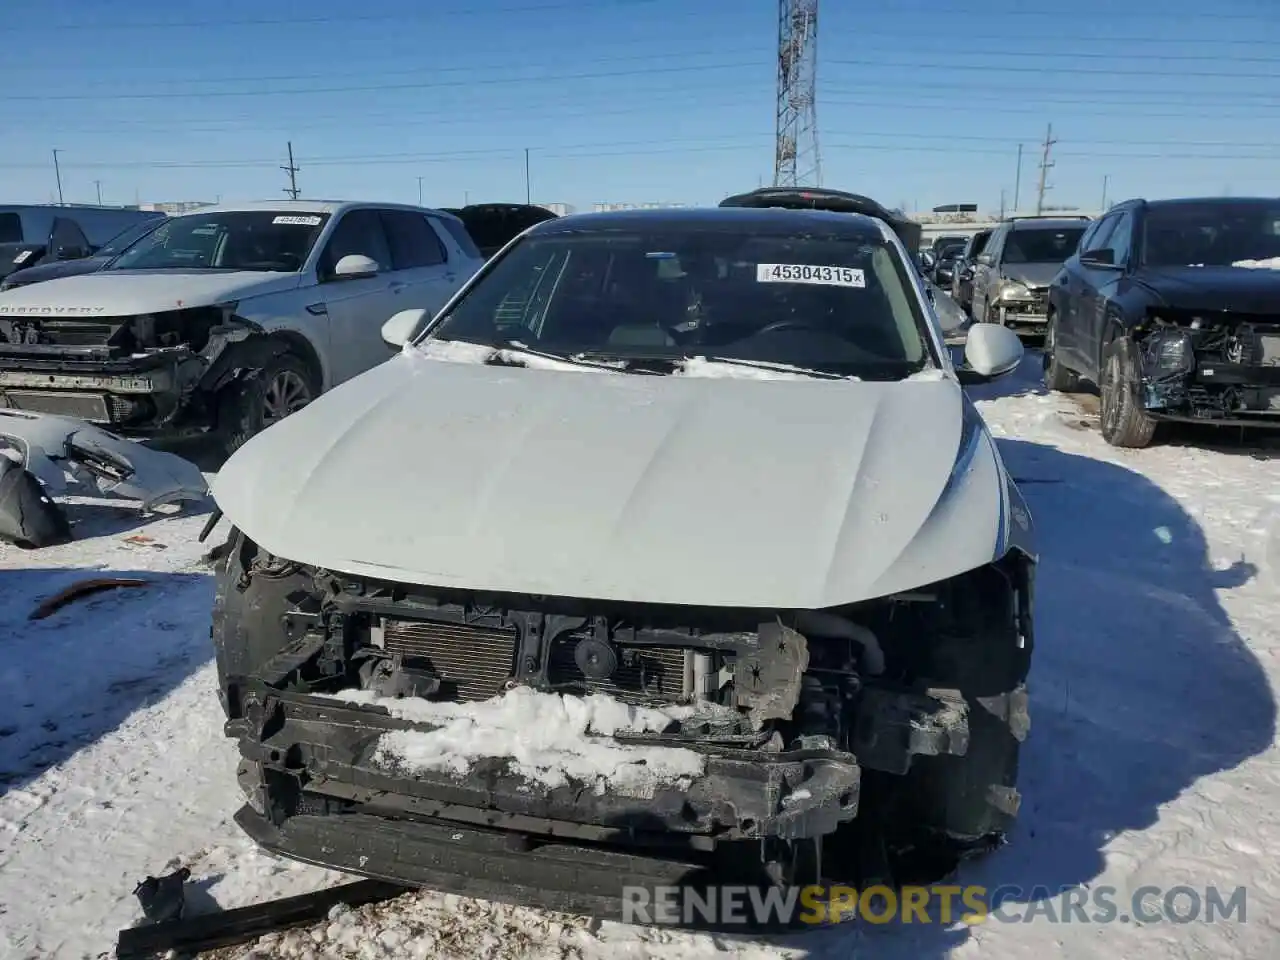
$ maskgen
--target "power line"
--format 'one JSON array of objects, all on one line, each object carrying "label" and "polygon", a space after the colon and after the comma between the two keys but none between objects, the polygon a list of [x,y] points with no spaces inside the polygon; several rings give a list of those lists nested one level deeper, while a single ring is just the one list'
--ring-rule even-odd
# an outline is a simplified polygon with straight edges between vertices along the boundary
[{"label": "power line", "polygon": [[296,16],[276,18],[228,18],[164,21],[155,20],[133,21],[43,21],[33,24],[6,24],[5,33],[34,32],[57,32],[71,30],[102,30],[191,29],[195,28],[286,25],[292,27],[311,24],[341,24],[412,21],[514,13],[571,10],[581,12],[585,10],[651,5],[657,0],[598,0],[594,2],[580,1],[513,5],[498,7],[485,6],[479,10],[474,6],[424,12],[399,11],[392,14],[363,14],[351,13],[338,16]]},{"label": "power line", "polygon": [[[526,149],[543,159],[555,158],[568,159],[744,149],[757,145],[764,147],[773,139],[768,133],[749,136],[705,138],[685,141],[667,140],[671,147],[635,149],[653,143],[652,139],[553,145],[526,148],[517,146],[434,153],[371,154],[304,158],[310,166],[349,166],[411,163],[472,161],[486,157],[518,157]],[[858,136],[858,142],[832,141],[831,146],[842,150],[909,153],[918,152],[1008,156],[1009,144],[1000,148],[966,147],[947,142],[934,145],[871,144],[862,139],[872,135],[858,129],[854,131],[835,131],[835,135]],[[275,161],[268,159],[92,162],[68,165],[76,169],[243,169],[271,166]],[[1240,160],[1275,161],[1275,153],[1242,153],[1234,149],[1230,154],[1209,154],[1185,152],[1164,152],[1128,153],[1100,151],[1059,151],[1058,157],[1127,159]],[[38,169],[40,164],[0,164],[2,169]]]},{"label": "power line", "polygon": [[953,71],[979,71],[985,73],[998,73],[1002,72],[1025,73],[1068,72],[1072,74],[1082,74],[1112,76],[1177,77],[1280,80],[1280,73],[1250,73],[1223,71],[1189,71],[1180,68],[1168,71],[1158,71],[1147,68],[1136,70],[1126,70],[1109,67],[1101,68],[1065,67],[1050,71],[1043,66],[994,64],[986,65],[939,63],[935,61],[824,60],[824,64],[878,68],[898,68],[915,70],[930,69]]},{"label": "power line", "polygon": [[357,92],[384,92],[390,90],[410,90],[452,87],[471,87],[479,85],[524,84],[545,81],[588,80],[634,76],[645,76],[657,73],[685,73],[748,68],[760,68],[766,66],[765,61],[743,61],[732,63],[675,67],[665,67],[631,70],[500,78],[482,77],[456,81],[316,87],[293,90],[221,91],[168,91],[147,93],[111,94],[32,94],[0,95],[0,100],[19,101],[72,101],[193,99],[201,99],[215,97],[250,97],[300,95],[315,95]]},{"label": "power line", "polygon": [[[652,6],[657,0],[598,0],[594,3],[581,2],[559,2],[476,8],[476,6],[418,12],[402,10],[385,14],[347,14],[332,16],[312,16],[123,21],[42,21],[35,23],[6,25],[6,35],[21,32],[57,32],[69,30],[132,30],[283,26],[296,27],[306,25],[393,22],[397,23],[514,13],[565,10],[583,11]],[[1213,12],[1179,12],[1178,20],[1204,20],[1274,24],[1274,15]],[[997,14],[1001,17],[1061,18],[1061,10],[1028,10],[1021,6],[1011,6],[994,9],[983,6],[983,14]],[[1149,13],[1100,6],[1093,12],[1113,20],[1120,19],[1149,20]],[[925,1],[914,8],[936,17],[948,13],[967,14],[973,9],[967,4],[946,8]],[[895,12],[905,12],[910,9],[899,2],[894,8]],[[1088,16],[1090,11],[1075,9],[1075,16]],[[689,11],[699,16],[706,16],[706,10]],[[672,14],[664,11],[664,20]]]}]

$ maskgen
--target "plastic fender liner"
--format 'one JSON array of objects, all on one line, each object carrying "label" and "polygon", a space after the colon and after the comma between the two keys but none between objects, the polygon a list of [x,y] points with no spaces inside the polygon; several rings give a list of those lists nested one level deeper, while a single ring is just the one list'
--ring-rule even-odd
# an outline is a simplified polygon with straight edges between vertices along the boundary
[{"label": "plastic fender liner", "polygon": [[68,519],[60,507],[48,497],[36,476],[0,453],[0,538],[25,546],[38,548],[72,541]]},{"label": "plastic fender liner", "polygon": [[200,389],[213,393],[225,386],[248,370],[260,369],[276,357],[289,351],[289,345],[284,340],[263,334],[258,328],[245,324],[221,326],[211,330],[210,343],[204,352],[210,363],[199,382]]}]

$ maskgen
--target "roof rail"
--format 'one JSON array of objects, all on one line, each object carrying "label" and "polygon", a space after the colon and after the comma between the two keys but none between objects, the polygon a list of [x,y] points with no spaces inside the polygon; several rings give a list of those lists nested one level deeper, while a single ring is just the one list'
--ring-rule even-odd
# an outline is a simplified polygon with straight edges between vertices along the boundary
[{"label": "roof rail", "polygon": [[1090,220],[1095,219],[1085,214],[1062,213],[1060,214],[1052,213],[1035,215],[1013,215],[1003,218],[1008,222],[1027,220],[1069,220],[1073,219]]}]

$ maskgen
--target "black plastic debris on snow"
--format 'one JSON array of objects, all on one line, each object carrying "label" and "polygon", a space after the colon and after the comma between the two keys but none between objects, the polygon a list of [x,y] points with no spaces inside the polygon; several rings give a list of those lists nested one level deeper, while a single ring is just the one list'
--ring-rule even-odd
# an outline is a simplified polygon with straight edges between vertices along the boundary
[{"label": "black plastic debris on snow", "polygon": [[45,492],[38,479],[31,473],[4,454],[0,454],[0,538],[26,548],[37,548],[69,542],[72,536],[68,520],[62,509]]},{"label": "black plastic debris on snow", "polygon": [[[118,960],[147,960],[174,952],[181,956],[189,956],[206,951],[248,943],[268,934],[311,925],[324,920],[335,905],[355,907],[393,899],[410,891],[414,888],[378,880],[364,880],[308,894],[188,918],[182,916],[182,894],[174,895],[172,881],[186,872],[181,870],[164,878],[147,878],[135,889],[141,902],[147,894],[151,899],[150,912],[170,918],[123,930],[119,934],[115,955]],[[143,901],[144,915],[148,915],[148,905]]]}]

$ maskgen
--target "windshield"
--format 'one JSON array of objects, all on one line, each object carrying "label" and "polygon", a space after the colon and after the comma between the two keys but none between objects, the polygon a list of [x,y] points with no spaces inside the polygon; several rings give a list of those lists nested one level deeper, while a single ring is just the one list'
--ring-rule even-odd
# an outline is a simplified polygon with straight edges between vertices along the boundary
[{"label": "windshield", "polygon": [[96,251],[95,256],[111,257],[116,256],[139,239],[156,229],[166,218],[153,218],[134,225],[125,229],[110,239],[100,248]]},{"label": "windshield", "polygon": [[112,270],[169,269],[201,270],[206,269],[281,272],[293,272],[301,270],[329,214],[300,214],[288,211],[235,211],[185,215],[168,219],[153,232],[120,255],[108,268]]},{"label": "windshield", "polygon": [[1269,203],[1193,204],[1148,207],[1146,218],[1143,262],[1150,266],[1226,266],[1249,260],[1264,260],[1280,257],[1280,202]]},{"label": "windshield", "polygon": [[964,243],[948,244],[940,249],[939,259],[954,259],[960,255],[964,248]]},{"label": "windshield", "polygon": [[1088,225],[1084,224],[1078,227],[1054,229],[1039,228],[1013,231],[1007,237],[1003,254],[1003,262],[1007,264],[1030,263],[1061,263],[1073,254]]},{"label": "windshield", "polygon": [[895,248],[880,238],[740,234],[736,231],[681,231],[576,233],[524,238],[494,265],[429,334],[432,339],[459,340],[492,346],[515,344],[567,357],[668,360],[697,356],[792,366],[829,374],[895,380],[931,364],[923,320],[906,268]]}]

